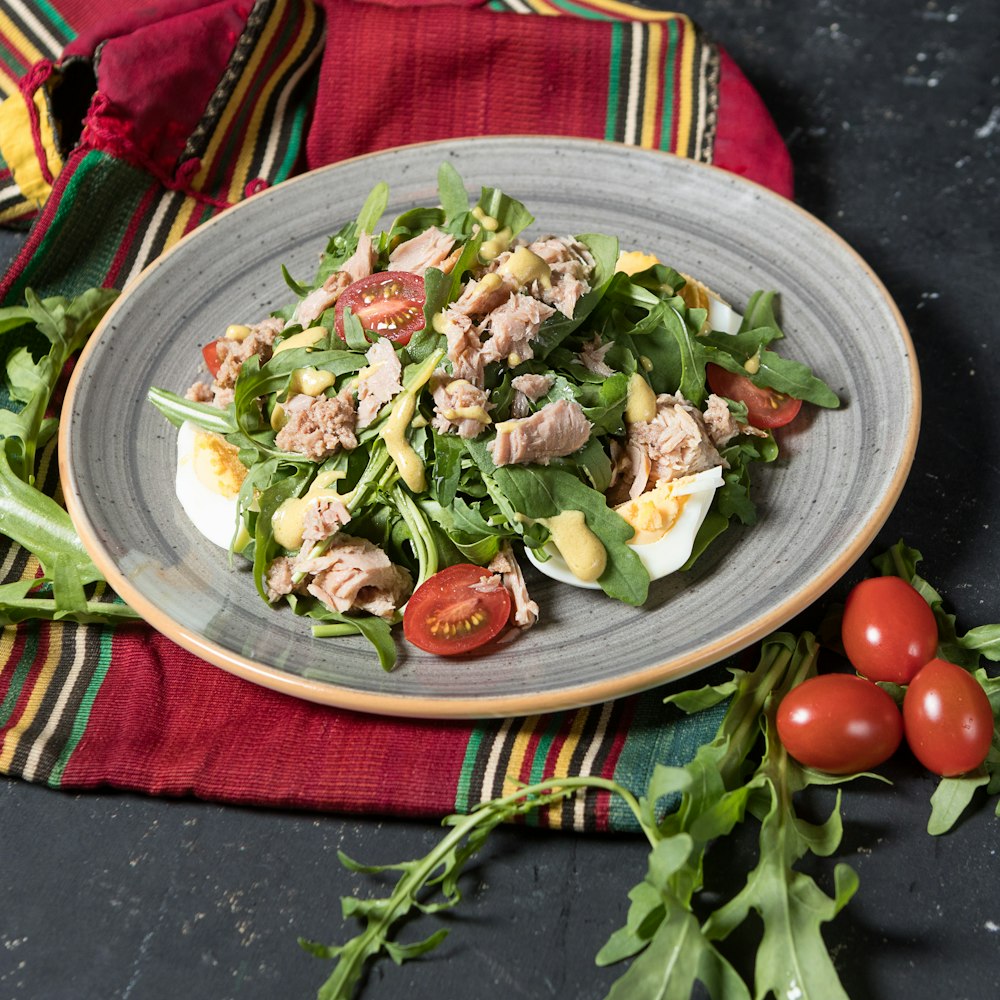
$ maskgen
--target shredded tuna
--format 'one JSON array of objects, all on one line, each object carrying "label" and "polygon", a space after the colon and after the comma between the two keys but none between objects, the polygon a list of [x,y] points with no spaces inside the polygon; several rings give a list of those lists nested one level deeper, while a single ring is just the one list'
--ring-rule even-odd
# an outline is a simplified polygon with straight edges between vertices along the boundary
[{"label": "shredded tuna", "polygon": [[548,375],[526,374],[513,378],[511,384],[515,391],[511,407],[511,415],[515,418],[525,417],[531,412],[529,402],[535,402],[549,391],[554,379]]},{"label": "shredded tuna", "polygon": [[626,451],[632,473],[634,477],[628,491],[629,499],[634,499],[646,490],[652,468],[651,460],[646,450],[636,442],[630,442],[627,446]]},{"label": "shredded tuna", "polygon": [[613,375],[614,371],[604,360],[605,356],[612,346],[612,341],[602,345],[600,335],[595,335],[593,339],[583,345],[580,354],[580,360],[584,367],[595,374],[605,377]]},{"label": "shredded tuna", "polygon": [[528,417],[507,421],[497,425],[497,438],[488,445],[494,462],[497,466],[530,463],[547,464],[552,458],[568,455],[580,449],[589,440],[591,427],[579,404],[574,401],[560,399],[549,403]]},{"label": "shredded tuna", "polygon": [[342,293],[352,282],[351,276],[342,269],[330,275],[321,286],[306,295],[299,303],[294,312],[289,325],[299,324],[306,328],[313,323],[328,309],[334,306]]},{"label": "shredded tuna", "polygon": [[362,429],[367,426],[376,418],[381,407],[402,390],[402,367],[390,340],[381,338],[372,343],[366,354],[368,366],[359,372],[357,386],[358,393],[357,426]]},{"label": "shredded tuna", "polygon": [[480,337],[470,318],[466,315],[449,310],[444,313],[444,331],[447,343],[447,355],[452,365],[452,373],[455,379],[463,379],[477,386],[482,386],[484,365]]},{"label": "shredded tuna", "polygon": [[373,244],[372,238],[369,233],[363,231],[358,234],[358,243],[354,254],[341,265],[338,273],[345,274],[349,277],[351,283],[372,275],[377,258],[377,252]]},{"label": "shredded tuna", "polygon": [[497,554],[487,567],[492,573],[499,574],[503,584],[509,590],[514,606],[514,622],[523,629],[531,627],[538,620],[539,610],[537,603],[530,599],[521,571],[509,543],[504,542]]},{"label": "shredded tuna", "polygon": [[542,323],[556,311],[552,307],[531,296],[518,292],[509,297],[505,302],[490,312],[482,326],[492,334],[483,344],[483,359],[486,363],[493,361],[506,361],[509,366],[514,367],[534,356],[531,344],[537,334]]},{"label": "shredded tuna", "polygon": [[250,333],[241,340],[222,339],[217,343],[221,363],[212,385],[213,390],[233,389],[243,362],[253,355],[259,355],[262,365],[272,357],[274,340],[283,328],[282,320],[271,317],[249,327]]},{"label": "shredded tuna", "polygon": [[495,573],[493,575],[483,578],[477,582],[469,585],[471,589],[481,593],[492,593],[503,587],[502,577]]},{"label": "shredded tuna", "polygon": [[413,580],[408,571],[392,563],[382,549],[367,540],[337,533],[323,555],[297,560],[293,569],[310,577],[306,590],[329,607],[339,612],[364,611],[383,617],[390,617],[409,596],[413,588]]},{"label": "shredded tuna", "polygon": [[712,439],[701,411],[679,395],[674,396],[662,394],[657,397],[657,412],[651,421],[628,424],[628,448],[637,447],[649,458],[651,467],[649,477],[653,484],[697,473],[724,463]]},{"label": "shredded tuna", "polygon": [[300,401],[297,397],[284,406],[289,420],[276,436],[275,443],[280,449],[301,454],[318,461],[328,457],[340,449],[350,450],[358,446],[355,434],[356,416],[352,397],[346,391],[335,397],[308,397],[309,403],[299,408]]},{"label": "shredded tuna", "polygon": [[303,521],[303,542],[317,542],[334,535],[340,528],[351,520],[351,515],[343,502],[332,497],[321,497],[318,501],[312,502],[307,506]]},{"label": "shredded tuna", "polygon": [[274,603],[281,597],[293,592],[295,588],[293,581],[294,572],[292,558],[285,556],[280,556],[273,561],[268,568],[265,577],[265,588],[269,602]]},{"label": "shredded tuna", "polygon": [[740,423],[731,412],[725,399],[712,393],[708,398],[704,418],[710,437],[717,448],[721,448],[740,433],[762,437],[766,437],[768,432],[748,424]]},{"label": "shredded tuna", "polygon": [[459,298],[450,305],[446,313],[458,313],[471,318],[482,318],[503,304],[515,290],[513,279],[506,281],[498,274],[489,271],[481,280],[470,279]]},{"label": "shredded tuna", "polygon": [[206,403],[212,403],[214,400],[214,394],[211,386],[204,382],[196,382],[189,388],[185,394],[185,398],[193,402]]},{"label": "shredded tuna", "polygon": [[431,390],[435,405],[435,415],[432,426],[440,433],[447,433],[455,430],[461,438],[473,439],[491,422],[488,412],[492,408],[487,391],[463,379],[452,379],[444,370],[438,370],[432,379]]},{"label": "shredded tuna", "polygon": [[455,242],[454,238],[432,226],[421,234],[398,245],[389,255],[389,270],[402,271],[423,275],[428,268],[444,269]]},{"label": "shredded tuna", "polygon": [[549,266],[551,274],[551,287],[538,289],[542,301],[554,306],[567,317],[572,318],[576,304],[591,288],[590,282],[595,266],[594,260],[586,246],[570,237],[561,238],[552,236],[546,236],[530,244],[527,248],[543,259]]}]

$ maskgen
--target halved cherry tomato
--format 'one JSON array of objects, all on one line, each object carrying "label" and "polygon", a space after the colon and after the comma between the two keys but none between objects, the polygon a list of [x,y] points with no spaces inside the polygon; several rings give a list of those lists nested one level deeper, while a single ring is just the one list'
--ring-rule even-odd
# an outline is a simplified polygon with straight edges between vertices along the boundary
[{"label": "halved cherry tomato", "polygon": [[222,361],[218,349],[219,345],[223,342],[224,338],[220,338],[205,345],[202,349],[204,359],[209,371],[213,378],[217,377]]},{"label": "halved cherry tomato", "polygon": [[470,564],[458,564],[438,572],[418,587],[407,603],[403,618],[404,634],[409,641],[425,651],[442,655],[459,655],[492,641],[507,626],[511,603],[509,592],[501,584],[492,589],[477,589],[477,585],[493,576],[488,569]]},{"label": "halved cherry tomato", "polygon": [[903,735],[903,721],[895,702],[885,691],[864,678],[849,674],[825,674],[808,679],[791,690],[780,703],[776,718],[779,738],[790,755],[803,765],[832,774],[850,774],[869,770],[888,759],[899,746]]},{"label": "halved cherry tomato", "polygon": [[868,578],[854,587],[847,597],[842,620],[841,635],[847,657],[858,672],[870,680],[907,684],[936,653],[938,638],[937,624],[931,608],[920,594],[906,581],[894,576]]},{"label": "halved cherry tomato", "polygon": [[970,673],[959,666],[935,657],[922,667],[910,683],[903,701],[903,716],[907,742],[917,759],[929,770],[941,776],[956,776],[975,769],[983,763],[991,746],[994,729],[993,712],[988,698],[982,687]]},{"label": "halved cherry tomato", "polygon": [[802,401],[772,389],[757,386],[747,377],[732,373],[717,365],[710,363],[705,367],[710,390],[716,394],[747,405],[748,421],[752,426],[764,429],[781,427],[791,422],[799,412]]},{"label": "halved cherry tomato", "polygon": [[413,273],[388,271],[376,273],[356,281],[347,287],[337,300],[335,311],[335,328],[341,338],[345,339],[343,320],[344,311],[349,308],[365,330],[376,333],[402,345],[407,344],[412,334],[423,328],[425,293],[423,278]]}]

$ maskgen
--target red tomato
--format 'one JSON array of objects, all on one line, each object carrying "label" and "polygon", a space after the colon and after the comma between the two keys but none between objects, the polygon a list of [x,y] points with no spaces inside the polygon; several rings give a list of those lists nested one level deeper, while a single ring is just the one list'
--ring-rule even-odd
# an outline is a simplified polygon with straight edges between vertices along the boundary
[{"label": "red tomato", "polygon": [[458,655],[490,642],[505,628],[510,614],[511,601],[509,593],[502,585],[490,590],[476,590],[475,585],[493,575],[485,568],[469,564],[458,564],[438,572],[419,586],[407,603],[403,617],[404,634],[411,643],[426,651],[442,655]]},{"label": "red tomato", "polygon": [[345,340],[343,316],[345,309],[349,308],[365,330],[376,333],[402,345],[407,344],[412,334],[423,328],[425,293],[423,278],[413,272],[376,272],[349,285],[336,301],[335,324],[337,333]]},{"label": "red tomato", "polygon": [[848,658],[858,672],[872,681],[886,681],[906,685],[936,653],[938,637],[936,620],[928,604],[910,584],[898,577],[887,576],[867,579],[855,586],[848,596],[843,615],[841,632],[843,645]]},{"label": "red tomato", "polygon": [[204,359],[209,371],[213,378],[217,377],[222,361],[218,348],[225,338],[220,338],[211,342],[203,347],[202,351]]},{"label": "red tomato", "polygon": [[975,769],[983,763],[991,745],[994,729],[993,711],[986,693],[972,675],[962,668],[945,660],[935,658],[926,664],[911,681],[904,698],[903,715],[907,742],[917,759],[929,770],[941,776],[955,776]]},{"label": "red tomato", "polygon": [[801,400],[769,388],[756,386],[749,378],[728,371],[720,366],[710,363],[705,367],[709,387],[713,393],[747,405],[748,421],[752,426],[765,429],[781,427],[791,422],[799,412],[802,404]]},{"label": "red tomato", "polygon": [[780,703],[776,719],[779,738],[790,755],[803,765],[832,774],[849,774],[869,770],[887,760],[899,746],[903,735],[903,720],[892,698],[883,690],[864,678],[848,674],[826,674],[808,679],[790,691]]}]

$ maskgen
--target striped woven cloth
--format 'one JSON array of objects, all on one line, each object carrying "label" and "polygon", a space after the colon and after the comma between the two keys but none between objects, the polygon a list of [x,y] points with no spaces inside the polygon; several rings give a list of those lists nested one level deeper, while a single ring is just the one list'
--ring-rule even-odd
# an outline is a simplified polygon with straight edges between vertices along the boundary
[{"label": "striped woven cloth", "polygon": [[[16,304],[30,287],[40,294],[73,295],[94,284],[120,287],[179,238],[230,205],[301,170],[407,142],[484,134],[541,133],[597,138],[668,150],[748,176],[790,195],[790,160],[762,103],[730,58],[684,15],[638,8],[612,0],[461,0],[415,3],[290,0],[172,0],[135,6],[106,0],[5,0],[0,19],[0,225],[31,226],[22,252],[0,282],[0,303]],[[527,718],[465,723],[378,718],[317,706],[251,685],[199,660],[150,629],[31,623],[4,628],[0,643],[0,773],[67,789],[109,787],[234,802],[418,816],[464,811],[519,782],[570,774],[600,774],[641,792],[655,764],[687,760],[718,725],[717,709],[686,718],[662,706],[662,690],[576,711]],[[631,821],[603,794],[558,805],[530,820],[541,825],[588,830],[628,829]],[[35,577],[40,567],[31,555],[0,535],[0,583]],[[39,483],[58,499],[56,464],[50,447],[39,461]]]}]

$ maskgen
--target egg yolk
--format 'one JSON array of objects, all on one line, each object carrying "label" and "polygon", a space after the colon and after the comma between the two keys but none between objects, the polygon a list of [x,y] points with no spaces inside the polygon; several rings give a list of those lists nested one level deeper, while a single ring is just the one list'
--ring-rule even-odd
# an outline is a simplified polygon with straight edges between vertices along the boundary
[{"label": "egg yolk", "polygon": [[219,436],[208,432],[199,431],[195,438],[193,450],[194,454],[193,464],[196,477],[206,488],[226,498],[235,498],[239,493],[247,472],[245,466],[239,461],[238,449]]},{"label": "egg yolk", "polygon": [[670,531],[680,516],[688,499],[688,495],[674,496],[672,482],[659,484],[653,490],[615,507],[616,512],[626,520],[635,530],[635,534],[631,540],[631,544],[645,544],[657,541]]}]

